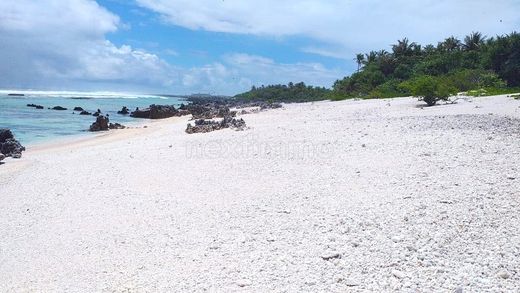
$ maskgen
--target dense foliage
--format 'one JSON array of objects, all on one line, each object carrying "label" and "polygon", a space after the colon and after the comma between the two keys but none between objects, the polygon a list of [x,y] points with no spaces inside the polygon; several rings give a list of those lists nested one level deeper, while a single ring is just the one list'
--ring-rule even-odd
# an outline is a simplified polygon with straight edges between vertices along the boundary
[{"label": "dense foliage", "polygon": [[239,94],[234,98],[255,101],[285,102],[300,102],[322,100],[327,99],[327,95],[331,92],[327,88],[308,86],[302,82],[294,84],[292,82],[287,85],[273,85],[257,87],[253,86],[251,90],[245,93]]},{"label": "dense foliage", "polygon": [[384,50],[370,52],[366,54],[357,54],[354,59],[357,63],[357,72],[334,83],[332,92],[324,88],[307,86],[303,83],[269,86],[256,88],[235,97],[242,99],[287,102],[297,102],[327,99],[366,98],[387,98],[413,95],[419,97],[431,105],[459,92],[467,92],[474,95],[497,94],[520,91],[520,34],[515,32],[508,35],[487,38],[480,33],[474,31],[462,41],[452,36],[437,44],[422,46],[405,38],[391,46],[391,52]]},{"label": "dense foliage", "polygon": [[457,92],[485,89],[497,90],[520,86],[520,34],[514,32],[508,35],[488,39],[477,31],[465,37],[464,42],[454,37],[449,37],[435,46],[431,45],[422,46],[407,39],[400,40],[392,46],[392,53],[385,50],[371,52],[365,55],[357,54],[356,59],[359,71],[341,80],[336,81],[333,87],[337,97],[344,98],[387,98],[401,96],[414,95],[433,102],[432,95],[436,100],[443,99]]}]

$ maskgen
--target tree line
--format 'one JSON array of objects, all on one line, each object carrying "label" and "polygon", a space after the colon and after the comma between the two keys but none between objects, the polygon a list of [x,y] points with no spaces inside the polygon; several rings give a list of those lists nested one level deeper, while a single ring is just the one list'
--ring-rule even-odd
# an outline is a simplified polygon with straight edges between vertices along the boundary
[{"label": "tree line", "polygon": [[453,36],[447,38],[434,45],[430,44],[424,46],[404,38],[391,46],[391,51],[381,50],[355,55],[358,71],[335,82],[331,90],[309,86],[302,83],[285,85],[263,86],[237,96],[237,98],[294,102],[328,99],[367,98],[388,98],[413,95],[420,97],[431,105],[440,99],[444,99],[459,92],[468,92],[475,95],[484,94],[495,94],[518,91],[520,86],[520,34],[516,32],[489,38],[478,32],[473,32],[461,40]]}]

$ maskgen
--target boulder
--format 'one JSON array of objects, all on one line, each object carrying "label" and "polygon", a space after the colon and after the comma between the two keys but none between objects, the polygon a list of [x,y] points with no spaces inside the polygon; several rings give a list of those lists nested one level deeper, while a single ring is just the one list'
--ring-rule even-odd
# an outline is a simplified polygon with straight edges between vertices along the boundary
[{"label": "boulder", "polygon": [[81,112],[85,110],[81,107],[74,107],[73,111],[76,111]]},{"label": "boulder", "polygon": [[142,109],[142,110],[137,107],[135,111],[131,112],[130,116],[136,118],[149,118],[150,116],[150,108],[148,108]]},{"label": "boulder", "polygon": [[124,129],[127,127],[118,123],[109,123],[109,129]]},{"label": "boulder", "polygon": [[208,120],[200,119],[195,121],[194,126],[190,124],[187,125],[186,133],[190,134],[197,133],[205,133],[226,128],[230,128],[239,131],[244,130],[246,127],[245,121],[242,119],[236,119],[230,116],[226,116],[220,121]]},{"label": "boulder", "polygon": [[158,119],[162,119],[180,115],[179,114],[179,113],[175,108],[174,106],[170,105],[157,105],[153,104],[149,107],[141,110],[138,107],[133,113],[132,111],[131,116],[137,118]]},{"label": "boulder", "polygon": [[83,110],[84,111],[81,111],[79,115],[91,115],[93,114],[87,111]]},{"label": "boulder", "polygon": [[19,141],[17,141],[14,137],[12,133],[9,129],[0,129],[0,153],[2,154],[6,157],[21,158],[23,150],[24,152],[26,148],[22,146]]},{"label": "boulder", "polygon": [[38,109],[44,109],[44,107],[40,105],[32,104],[27,104],[27,107],[32,107]]},{"label": "boulder", "polygon": [[10,130],[11,129],[0,129],[0,142],[6,141],[4,140],[11,138],[15,138]]},{"label": "boulder", "polygon": [[102,115],[98,115],[100,116],[97,116],[96,121],[91,125],[89,130],[93,132],[100,131],[105,131],[109,129],[109,119],[106,117]]},{"label": "boulder", "polygon": [[56,106],[51,109],[53,110],[60,110],[61,111],[66,110],[68,109],[60,106]]},{"label": "boulder", "polygon": [[125,106],[123,106],[121,110],[116,113],[123,115],[128,115],[130,113],[127,107]]}]

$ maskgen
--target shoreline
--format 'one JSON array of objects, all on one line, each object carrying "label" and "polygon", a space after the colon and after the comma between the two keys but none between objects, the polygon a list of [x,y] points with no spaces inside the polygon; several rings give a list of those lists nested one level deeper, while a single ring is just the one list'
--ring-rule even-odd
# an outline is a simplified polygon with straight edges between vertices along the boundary
[{"label": "shoreline", "polygon": [[54,139],[50,141],[38,143],[32,145],[28,145],[27,150],[24,154],[30,154],[56,150],[65,148],[78,148],[95,145],[99,143],[107,143],[115,141],[122,140],[134,137],[144,133],[151,133],[158,130],[163,125],[175,123],[180,123],[183,121],[188,121],[186,116],[179,117],[172,117],[164,119],[147,119],[144,121],[136,122],[136,124],[123,129],[111,129],[106,131],[90,132],[91,136],[86,136],[80,135],[72,137],[63,137]]}]

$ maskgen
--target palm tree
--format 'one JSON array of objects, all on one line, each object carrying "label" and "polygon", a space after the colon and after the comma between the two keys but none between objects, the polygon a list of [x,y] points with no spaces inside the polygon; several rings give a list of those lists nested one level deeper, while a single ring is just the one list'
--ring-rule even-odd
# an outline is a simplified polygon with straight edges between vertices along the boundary
[{"label": "palm tree", "polygon": [[359,53],[360,54],[356,54],[356,58],[355,59],[357,63],[358,67],[357,72],[359,72],[364,61],[365,57],[363,54]]},{"label": "palm tree", "polygon": [[403,56],[408,56],[412,54],[417,45],[416,43],[410,43],[408,39],[404,38],[403,40],[398,40],[397,44],[392,45],[392,50],[394,54],[394,56],[398,57]]},{"label": "palm tree", "polygon": [[434,53],[436,50],[435,46],[434,46],[431,44],[424,46],[423,52],[427,55],[430,55]]},{"label": "palm tree", "polygon": [[464,42],[464,48],[469,51],[476,50],[478,50],[484,42],[486,38],[487,37],[483,36],[480,32],[472,32],[471,34],[465,37]]},{"label": "palm tree", "polygon": [[389,52],[383,49],[381,50],[376,52],[376,56],[379,58],[384,57],[389,55]]},{"label": "palm tree", "polygon": [[453,36],[450,37],[445,39],[443,43],[442,41],[442,46],[445,50],[450,51],[454,51],[459,50],[462,44],[461,41]]},{"label": "palm tree", "polygon": [[369,52],[371,53],[365,54],[366,60],[364,63],[365,63],[365,65],[376,61],[377,57],[377,52],[373,51]]}]

